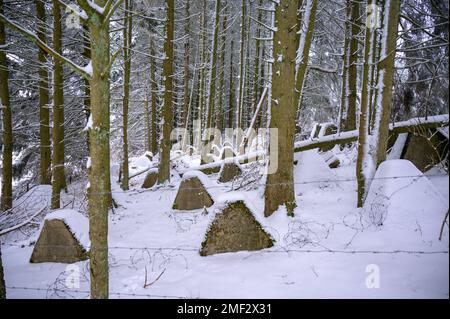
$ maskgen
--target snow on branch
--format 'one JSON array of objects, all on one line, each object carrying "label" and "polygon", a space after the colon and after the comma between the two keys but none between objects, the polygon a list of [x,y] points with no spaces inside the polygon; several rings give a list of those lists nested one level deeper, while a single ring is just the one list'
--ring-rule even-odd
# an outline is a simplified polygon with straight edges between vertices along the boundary
[{"label": "snow on branch", "polygon": [[30,30],[26,29],[15,22],[7,18],[2,14],[0,14],[0,20],[9,26],[13,29],[19,32],[27,38],[35,43],[39,47],[46,52],[56,59],[67,64],[71,69],[80,74],[87,79],[90,79],[91,75],[88,73],[89,69],[89,65],[86,67],[82,67],[78,65],[71,60],[67,58],[60,54],[50,47],[44,42],[34,33]]}]

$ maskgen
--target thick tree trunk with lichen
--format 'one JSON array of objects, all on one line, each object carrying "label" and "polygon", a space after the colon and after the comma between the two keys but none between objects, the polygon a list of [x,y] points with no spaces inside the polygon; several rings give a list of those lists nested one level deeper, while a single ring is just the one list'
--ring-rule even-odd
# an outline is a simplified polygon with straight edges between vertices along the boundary
[{"label": "thick tree trunk with lichen", "polygon": [[[52,166],[52,196],[51,205],[52,209],[60,209],[60,192],[65,187],[64,158],[64,103],[63,80],[63,62],[58,59],[54,59],[53,76],[53,130],[52,139],[53,143]],[[61,14],[61,8],[58,0],[53,0],[53,14],[54,18],[53,41],[54,50],[62,56],[62,37]]]},{"label": "thick tree trunk with lichen", "polygon": [[[11,208],[13,203],[12,190],[12,154],[13,146],[12,123],[12,115],[9,95],[8,76],[8,67],[6,53],[4,50],[0,50],[0,108],[2,111],[2,117],[3,135],[2,139],[3,145],[2,179],[1,194],[0,211],[5,211]],[[6,43],[6,39],[5,26],[3,22],[0,22],[0,46],[4,46]],[[0,0],[0,13],[3,14],[3,0]]]},{"label": "thick tree trunk with lichen", "polygon": [[131,7],[130,0],[125,0],[125,10],[124,35],[124,46],[123,50],[124,66],[123,95],[123,108],[122,112],[123,122],[123,149],[122,170],[122,174],[121,187],[124,191],[129,189],[129,172],[128,149],[128,115],[130,91],[131,60],[131,51],[132,29],[132,16],[130,13]]},{"label": "thick tree trunk with lichen", "polygon": [[[275,18],[275,26],[277,30],[274,34],[273,45],[274,43],[273,56],[275,61],[273,65],[272,84],[272,100],[270,125],[271,135],[270,153],[277,157],[278,165],[276,171],[268,175],[266,184],[265,195],[265,216],[270,216],[281,206],[285,205],[289,216],[292,216],[296,206],[294,189],[293,166],[295,123],[296,106],[294,102],[295,98],[294,90],[295,82],[295,66],[296,48],[294,44],[296,39],[295,26],[297,22],[297,16],[298,0],[293,1],[289,0],[281,0],[276,7]],[[272,143],[272,137],[274,130],[278,130],[278,148]],[[291,86],[287,85],[291,82]]]},{"label": "thick tree trunk with lichen", "polygon": [[[47,185],[51,184],[51,141],[50,143],[49,102],[48,72],[45,66],[47,59],[47,53],[43,50],[39,48],[38,55],[38,60],[40,64],[39,71],[39,120],[40,142],[40,178],[39,180],[40,184]],[[45,22],[46,18],[45,9],[45,1],[35,0],[36,10],[38,22],[37,33],[38,38],[45,43],[46,41],[46,31]]]},{"label": "thick tree trunk with lichen", "polygon": [[171,146],[172,116],[173,96],[173,64],[174,52],[173,48],[174,30],[174,0],[167,0],[167,15],[166,36],[166,40],[164,44],[165,58],[163,66],[163,74],[165,90],[164,91],[163,118],[163,125],[162,130],[163,136],[161,142],[161,146],[160,160],[158,174],[158,183],[161,184],[170,181],[170,156]]},{"label": "thick tree trunk with lichen", "polygon": [[[90,187],[88,191],[89,228],[91,245],[90,253],[91,299],[104,299],[109,297],[108,239],[108,212],[111,202],[110,165],[109,167],[110,155],[109,137],[110,131],[110,91],[109,68],[110,59],[109,24],[105,19],[104,15],[93,10],[90,15],[89,24],[91,40],[91,54],[93,70],[91,81],[91,113],[93,124],[89,131],[91,166],[89,173]],[[96,4],[103,7],[107,0],[97,0]]]}]

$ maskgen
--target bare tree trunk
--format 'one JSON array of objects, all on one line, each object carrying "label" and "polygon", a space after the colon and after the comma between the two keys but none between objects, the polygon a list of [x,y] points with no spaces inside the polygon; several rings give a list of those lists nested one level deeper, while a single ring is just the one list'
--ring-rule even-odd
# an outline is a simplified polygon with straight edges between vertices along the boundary
[{"label": "bare tree trunk", "polygon": [[167,15],[166,36],[166,40],[164,44],[165,58],[163,68],[163,73],[165,89],[164,94],[163,117],[163,137],[161,143],[161,150],[158,177],[158,183],[162,184],[170,180],[170,162],[171,140],[170,136],[172,129],[173,83],[173,64],[174,52],[173,48],[174,32],[174,0],[167,0]]},{"label": "bare tree trunk", "polygon": [[198,147],[201,148],[202,144],[202,130],[204,126],[203,115],[204,111],[205,99],[205,86],[206,68],[207,34],[206,28],[207,28],[207,12],[208,5],[206,0],[203,0],[203,11],[200,23],[201,26],[200,35],[201,48],[199,53],[200,55],[200,62],[201,66],[199,82],[198,99],[198,110],[197,114],[198,136],[197,135],[198,142]]},{"label": "bare tree trunk", "polygon": [[376,163],[377,168],[386,158],[386,155],[388,139],[391,108],[393,91],[393,84],[395,68],[394,64],[396,52],[396,43],[398,31],[400,4],[400,0],[384,0],[383,28],[387,31],[383,32],[388,36],[382,39],[381,46],[380,59],[378,63],[378,70],[379,76],[377,85],[378,91],[378,99],[377,112],[375,120],[375,134],[378,138],[377,144]]},{"label": "bare tree trunk", "polygon": [[150,46],[151,50],[150,55],[150,70],[151,92],[151,151],[155,156],[158,152],[158,143],[156,126],[157,120],[157,91],[158,89],[156,81],[156,68],[154,55],[155,55],[154,41],[155,40],[151,39]]},{"label": "bare tree trunk", "polygon": [[[84,79],[84,102],[83,100],[84,106],[84,111],[86,116],[86,120],[88,123],[91,112],[90,89],[90,87],[89,80],[85,78]],[[87,60],[91,60],[91,56],[90,39],[89,27],[87,23],[83,23],[83,42],[84,48],[83,55]],[[89,134],[87,134],[86,137],[86,141],[88,152],[89,150]]]},{"label": "bare tree trunk", "polygon": [[[1,196],[0,211],[5,211],[11,208],[13,203],[12,190],[12,155],[13,145],[12,122],[12,114],[9,96],[8,75],[8,65],[5,51],[0,50],[0,107],[2,111],[3,141],[3,150],[2,177],[1,181],[2,183]],[[0,46],[4,46],[6,43],[6,39],[5,26],[3,22],[0,22]],[[0,13],[4,14],[3,5],[3,0],[0,0]]]},{"label": "bare tree trunk", "polygon": [[[40,184],[51,185],[51,157],[49,111],[49,100],[48,73],[45,64],[47,60],[47,53],[43,50],[39,48],[38,59],[40,65],[39,68],[39,112],[40,134]],[[45,9],[45,1],[35,0],[36,10],[38,22],[37,35],[39,39],[45,43],[46,41],[46,33],[45,22],[46,18]]]},{"label": "bare tree trunk", "polygon": [[[358,200],[357,204],[359,208],[363,206],[366,190],[366,185],[367,181],[365,171],[367,163],[367,159],[366,157],[368,149],[367,143],[369,122],[368,115],[369,117],[369,100],[368,102],[370,88],[372,84],[370,76],[372,55],[373,50],[372,45],[374,44],[372,36],[372,26],[366,23],[365,34],[364,61],[362,81],[361,102],[361,106],[359,126],[358,151],[356,171],[358,186]],[[373,0],[368,0],[368,6],[372,5]]]},{"label": "bare tree trunk", "polygon": [[246,20],[245,22],[246,14],[246,0],[242,0],[241,19],[241,26],[240,49],[240,63],[239,80],[237,110],[237,115],[236,113],[237,121],[236,126],[237,130],[236,139],[236,148],[240,145],[241,141],[242,119],[243,104],[244,90],[244,80],[245,62],[244,57],[245,59],[245,48]]},{"label": "bare tree trunk", "polygon": [[270,153],[277,157],[278,165],[276,171],[268,175],[265,192],[265,216],[271,216],[280,206],[285,205],[289,216],[293,216],[296,205],[294,189],[293,166],[295,124],[296,106],[294,103],[295,96],[294,92],[295,82],[295,65],[296,49],[295,45],[296,37],[295,26],[297,22],[297,16],[298,0],[282,0],[276,5],[275,20],[276,33],[274,31],[273,50],[273,56],[275,61],[273,66],[272,83],[272,101],[270,125],[271,130],[270,135],[274,134],[274,130],[278,129],[278,148],[275,149],[271,138]]},{"label": "bare tree trunk", "polygon": [[358,1],[348,0],[347,5],[350,11],[350,20],[348,25],[350,33],[349,45],[348,50],[348,59],[349,63],[348,68],[348,86],[347,91],[348,97],[347,114],[345,128],[346,131],[356,130],[356,111],[357,89],[357,74],[358,52],[358,41],[357,37],[360,30],[359,26],[360,6]]},{"label": "bare tree trunk", "polygon": [[[0,246],[0,299],[6,299],[6,290],[4,278],[4,273],[2,264],[2,260],[1,245]],[[0,6],[2,5],[1,0],[0,1]]]},{"label": "bare tree trunk", "polygon": [[189,0],[187,0],[186,4],[185,13],[186,19],[185,24],[185,30],[184,30],[186,38],[184,46],[184,82],[183,105],[183,113],[181,122],[180,127],[187,127],[187,122],[188,118],[190,101],[189,88],[190,68],[189,70],[190,46],[190,36],[189,38],[190,32],[190,4]]},{"label": "bare tree trunk", "polygon": [[129,174],[128,151],[128,112],[129,106],[130,86],[131,64],[131,51],[132,29],[132,16],[130,12],[131,8],[130,0],[125,0],[125,10],[124,33],[124,46],[123,51],[124,63],[123,98],[123,109],[122,113],[123,119],[123,153],[122,172],[121,187],[124,191],[129,189]]},{"label": "bare tree trunk", "polygon": [[208,146],[211,139],[211,133],[209,130],[212,126],[213,115],[215,106],[216,86],[217,62],[218,41],[219,25],[220,15],[219,15],[221,6],[220,5],[221,0],[216,0],[215,13],[214,30],[211,59],[211,66],[210,79],[209,83],[210,87],[207,106],[207,111],[206,126],[205,128],[207,133],[203,142],[201,162],[203,164],[208,161],[207,155],[210,150]]},{"label": "bare tree trunk", "polygon": [[[91,111],[93,126],[89,131],[91,166],[89,173],[89,179],[90,187],[88,191],[88,199],[89,223],[91,247],[90,251],[91,299],[107,299],[109,295],[108,239],[108,211],[111,204],[110,159],[109,135],[110,131],[110,86],[109,73],[110,55],[109,22],[105,20],[105,15],[91,9],[89,22],[91,41],[91,52],[93,71],[91,81]],[[95,0],[96,5],[104,7],[108,0]]]},{"label": "bare tree trunk", "polygon": [[[305,14],[303,24],[306,27],[300,29],[302,39],[299,42],[298,53],[296,54],[300,55],[299,60],[299,64],[296,71],[296,79],[295,100],[295,104],[297,108],[297,113],[296,118],[298,119],[300,115],[301,102],[303,90],[306,78],[308,66],[309,58],[309,51],[310,51],[315,23],[315,17],[317,10],[317,0],[308,0],[306,9],[308,14]],[[297,120],[297,127],[299,124]],[[298,22],[302,24],[302,21]],[[298,126],[298,130],[300,129]]]},{"label": "bare tree trunk", "polygon": [[228,22],[228,17],[230,4],[227,4],[226,11],[222,21],[222,30],[220,55],[221,67],[219,80],[218,103],[218,108],[216,118],[216,126],[219,131],[223,132],[224,127],[223,126],[224,117],[223,110],[223,101],[224,89],[225,67],[226,63],[225,59],[226,37],[226,30]]},{"label": "bare tree trunk", "polygon": [[228,113],[227,111],[228,117],[228,127],[229,129],[233,129],[234,125],[235,94],[234,73],[233,63],[234,55],[233,53],[234,49],[233,32],[231,32],[230,56],[230,67],[229,74],[230,72],[229,83],[229,98]]},{"label": "bare tree trunk", "polygon": [[[52,209],[60,209],[60,192],[65,187],[64,158],[64,103],[63,80],[63,72],[62,61],[54,58],[53,79],[53,133],[52,137],[53,141],[52,168],[52,196],[51,205]],[[61,14],[60,2],[57,0],[53,0],[53,14],[54,18],[53,41],[54,50],[62,56],[62,37]]]}]

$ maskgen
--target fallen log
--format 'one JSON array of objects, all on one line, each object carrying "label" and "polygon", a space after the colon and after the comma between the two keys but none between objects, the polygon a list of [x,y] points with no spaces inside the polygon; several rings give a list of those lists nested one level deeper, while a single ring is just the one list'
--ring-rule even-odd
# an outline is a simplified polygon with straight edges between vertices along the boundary
[{"label": "fallen log", "polygon": [[[390,134],[395,134],[420,132],[429,129],[438,128],[444,126],[448,126],[449,118],[449,114],[444,114],[446,115],[431,116],[427,118],[415,118],[405,121],[390,124]],[[358,140],[358,130],[355,130],[326,136],[321,138],[302,141],[295,143],[294,148],[294,152],[300,152],[317,148],[327,147],[354,142]]]}]

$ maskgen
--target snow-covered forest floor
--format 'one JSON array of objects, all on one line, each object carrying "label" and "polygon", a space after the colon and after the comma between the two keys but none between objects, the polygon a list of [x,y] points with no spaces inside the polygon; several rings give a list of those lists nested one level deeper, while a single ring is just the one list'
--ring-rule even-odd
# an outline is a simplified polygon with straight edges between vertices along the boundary
[{"label": "snow-covered forest floor", "polygon": [[[355,152],[337,153],[342,165],[331,171],[315,150],[296,154],[295,185],[297,205],[294,218],[287,217],[286,212],[280,210],[267,219],[263,215],[263,189],[261,180],[237,190],[276,242],[275,246],[261,251],[230,253],[201,257],[199,249],[219,197],[232,189],[232,183],[218,184],[217,174],[209,175],[206,187],[216,202],[208,211],[182,212],[171,209],[181,178],[175,171],[170,185],[143,191],[141,187],[145,174],[131,180],[131,190],[124,194],[117,183],[117,169],[112,169],[113,196],[119,207],[110,213],[109,235],[110,283],[111,298],[363,298],[449,298],[448,226],[445,227],[442,241],[438,240],[441,225],[448,208],[449,177],[435,167],[423,176],[410,162],[399,160],[386,162],[373,181],[366,206],[362,209],[356,209]],[[14,231],[1,238],[8,298],[89,298],[89,262],[85,261],[72,265],[53,263],[31,264],[29,260],[39,233],[39,225],[30,225],[27,231]],[[84,184],[72,183],[62,200],[70,208],[85,212]],[[24,197],[27,202],[50,200],[50,188],[40,186],[30,191],[32,196]],[[131,160],[132,173],[152,164],[143,156]],[[66,284],[74,269],[80,273],[79,288],[68,289]],[[195,165],[185,156],[176,163]],[[243,166],[246,172],[256,167],[253,163]],[[31,206],[37,211],[39,205]]]}]

